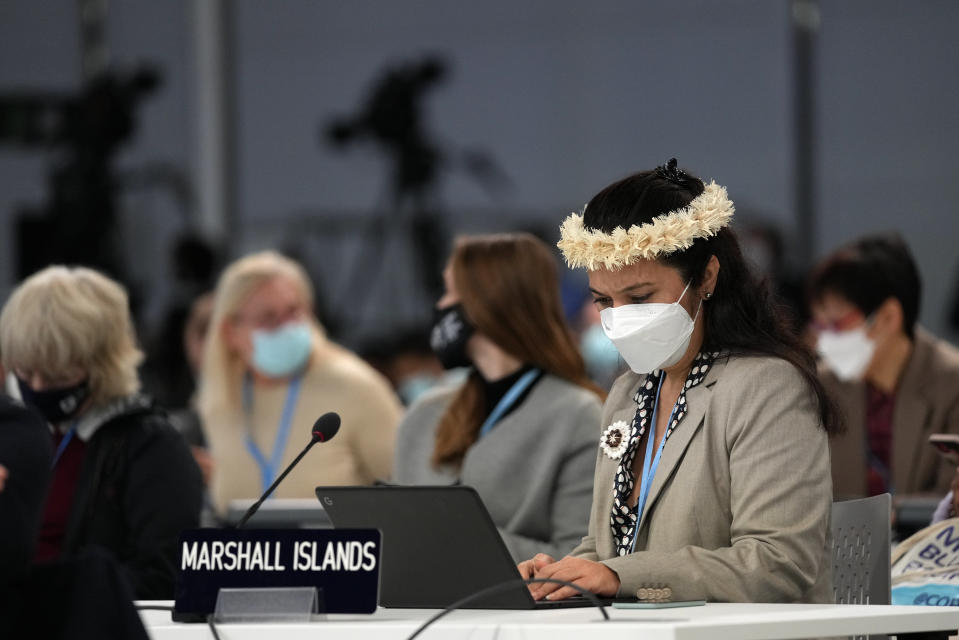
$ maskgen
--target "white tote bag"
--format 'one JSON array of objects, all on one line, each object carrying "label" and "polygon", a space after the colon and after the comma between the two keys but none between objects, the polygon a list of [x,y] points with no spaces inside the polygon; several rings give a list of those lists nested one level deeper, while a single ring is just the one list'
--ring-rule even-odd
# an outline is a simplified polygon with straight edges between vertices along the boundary
[{"label": "white tote bag", "polygon": [[924,528],[908,538],[894,549],[891,559],[891,585],[892,605],[959,606],[959,518],[951,518]]}]

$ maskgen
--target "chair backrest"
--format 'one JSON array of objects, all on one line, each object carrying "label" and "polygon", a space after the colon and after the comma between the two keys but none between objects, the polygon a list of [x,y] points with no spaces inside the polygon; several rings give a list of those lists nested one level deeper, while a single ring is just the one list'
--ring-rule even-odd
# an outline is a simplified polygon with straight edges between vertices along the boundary
[{"label": "chair backrest", "polygon": [[833,582],[835,604],[890,604],[890,539],[891,497],[888,493],[868,498],[832,503]]}]

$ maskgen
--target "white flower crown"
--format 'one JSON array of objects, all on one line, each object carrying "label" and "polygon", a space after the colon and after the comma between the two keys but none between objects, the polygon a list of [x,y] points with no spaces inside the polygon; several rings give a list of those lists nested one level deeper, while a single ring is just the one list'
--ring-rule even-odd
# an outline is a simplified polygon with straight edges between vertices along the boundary
[{"label": "white flower crown", "polygon": [[711,182],[700,195],[691,201],[687,207],[658,216],[652,222],[632,226],[627,230],[620,226],[608,234],[598,230],[585,229],[582,214],[571,213],[560,227],[561,238],[557,245],[562,251],[570,268],[584,267],[590,270],[603,266],[609,269],[617,269],[632,264],[641,259],[651,259],[690,247],[696,239],[712,236],[728,224],[734,212],[734,206],[724,187]]}]

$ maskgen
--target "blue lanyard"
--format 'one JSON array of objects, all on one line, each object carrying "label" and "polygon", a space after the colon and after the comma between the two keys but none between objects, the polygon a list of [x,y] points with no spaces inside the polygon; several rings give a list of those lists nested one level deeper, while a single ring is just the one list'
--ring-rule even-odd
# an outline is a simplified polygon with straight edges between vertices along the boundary
[{"label": "blue lanyard", "polygon": [[55,468],[60,458],[61,458],[70,442],[76,433],[78,421],[73,423],[59,444],[52,461],[51,465],[51,469]]},{"label": "blue lanyard", "polygon": [[532,369],[523,375],[507,392],[500,400],[480,428],[479,437],[481,438],[489,433],[495,425],[512,406],[523,393],[533,384],[540,372],[540,369]]},{"label": "blue lanyard", "polygon": [[293,414],[301,388],[302,376],[297,376],[291,380],[269,461],[252,438],[252,426],[253,390],[250,375],[244,377],[243,396],[244,409],[246,420],[246,445],[249,452],[260,467],[263,492],[269,487],[275,478],[282,463],[291,429]]},{"label": "blue lanyard", "polygon": [[[647,443],[642,473],[642,483],[639,498],[637,505],[636,522],[632,544],[632,550],[635,551],[635,546],[638,535],[640,521],[647,501],[653,479],[658,468],[666,440],[665,433],[659,444],[654,457],[653,452],[661,388],[665,374],[660,377],[656,398],[650,424],[647,429]],[[676,407],[674,406],[667,425],[671,424]]]}]

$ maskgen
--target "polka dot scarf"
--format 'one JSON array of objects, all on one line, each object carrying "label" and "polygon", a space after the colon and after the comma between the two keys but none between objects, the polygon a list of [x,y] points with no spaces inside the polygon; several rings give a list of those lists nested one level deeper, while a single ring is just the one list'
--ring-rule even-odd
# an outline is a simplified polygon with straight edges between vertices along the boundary
[{"label": "polka dot scarf", "polygon": [[[633,469],[640,441],[647,429],[654,413],[657,392],[662,372],[658,371],[648,375],[634,396],[637,407],[631,426],[627,448],[621,459],[614,481],[614,496],[610,522],[619,557],[631,553],[633,538],[639,517],[634,507],[629,506],[629,499],[634,489],[636,480]],[[667,440],[688,412],[686,392],[701,383],[705,378],[718,354],[714,353],[699,353],[695,359],[686,381],[684,390],[677,400],[672,421],[667,427],[665,436]]]}]

